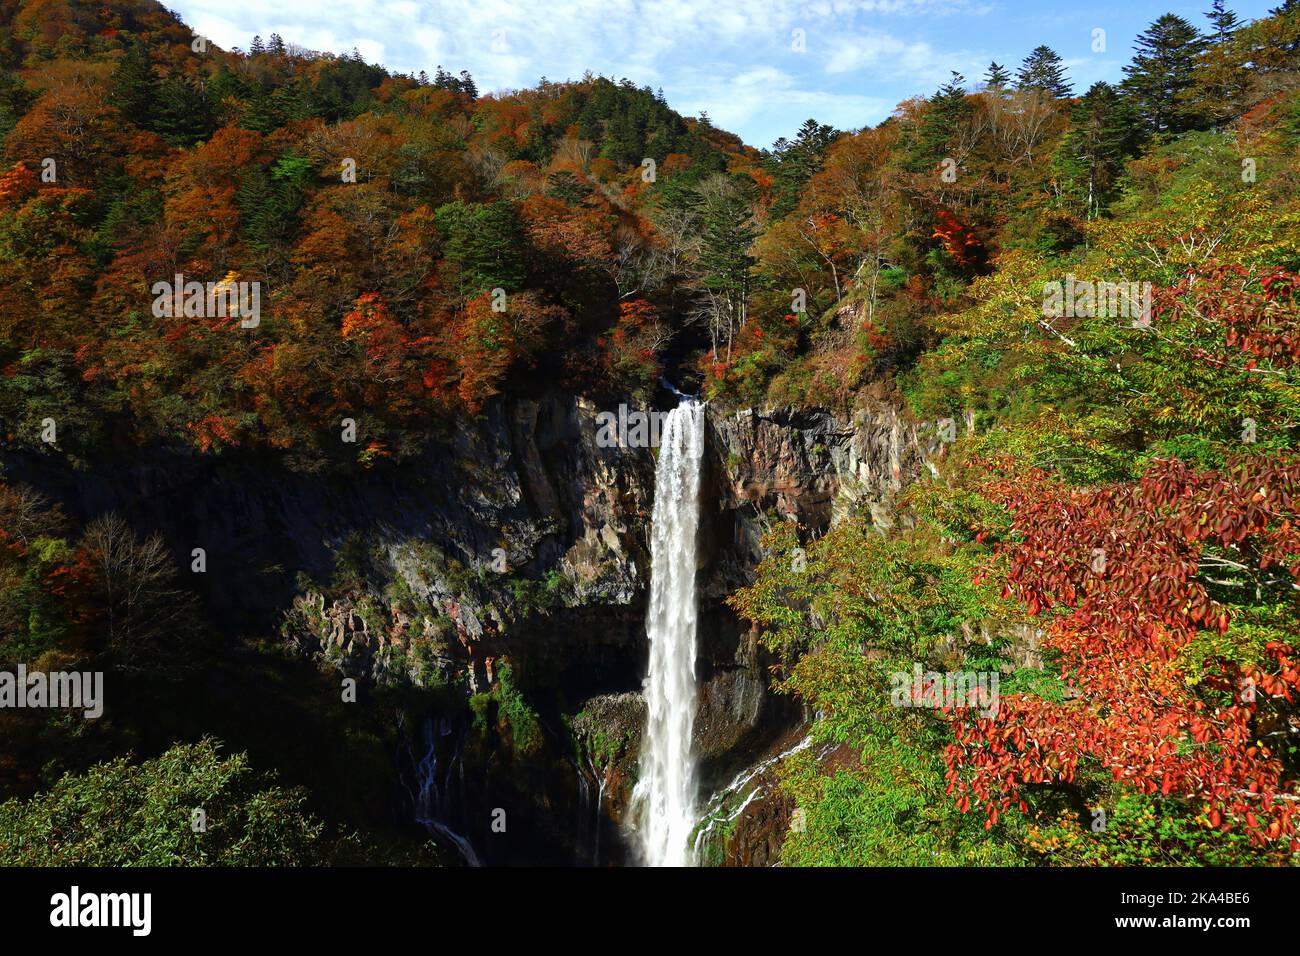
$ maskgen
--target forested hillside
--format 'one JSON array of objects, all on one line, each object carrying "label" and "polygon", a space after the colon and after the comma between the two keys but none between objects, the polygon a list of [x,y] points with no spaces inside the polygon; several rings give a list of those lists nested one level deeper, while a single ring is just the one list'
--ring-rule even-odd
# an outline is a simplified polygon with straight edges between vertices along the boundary
[{"label": "forested hillside", "polygon": [[[594,77],[501,96],[478,96],[470,76],[396,77],[356,56],[313,55],[274,38],[245,56],[217,51],[153,4],[101,6],[25,4],[6,33],[3,125],[9,166],[0,190],[6,219],[3,417],[12,441],[35,442],[43,418],[61,421],[58,449],[80,457],[119,443],[187,442],[202,450],[254,445],[288,450],[309,466],[339,449],[338,421],[353,417],[364,440],[345,452],[364,461],[405,453],[445,416],[476,412],[501,390],[526,391],[542,366],[547,380],[645,393],[655,385],[662,350],[701,251],[684,221],[670,236],[654,225],[660,211],[713,219],[735,214],[741,185],[762,177],[759,154],[701,121],[684,120],[649,90]],[[192,282],[260,282],[260,325],[247,331],[230,322],[153,321],[151,285],[177,274]],[[508,311],[493,311],[492,290],[510,297]],[[699,186],[717,193],[698,210]],[[42,180],[44,158],[56,163]]]},{"label": "forested hillside", "polygon": [[[891,367],[913,410],[956,439],[932,480],[910,490],[905,531],[881,535],[861,518],[836,526],[792,565],[787,531],[752,586],[732,598],[785,661],[784,686],[819,711],[818,734],[860,752],[862,765],[821,772],[804,756],[788,767],[785,784],[808,814],[807,828],[784,843],[788,863],[1013,862],[1160,864],[1286,862],[1296,850],[1299,537],[1297,533],[1297,268],[1300,264],[1298,10],[1241,27],[1217,4],[1208,27],[1164,16],[1142,36],[1121,88],[1100,84],[1072,97],[1048,51],[1034,51],[1016,83],[994,65],[983,91],[971,97],[958,77],[927,100],[905,104],[887,124],[836,140],[800,194],[795,213],[770,226],[756,248],[759,264],[841,306],[808,323],[809,349],[775,366],[770,388],[808,400]],[[939,673],[958,666],[1007,672],[997,716],[899,709],[888,678],[920,661]],[[1102,283],[1150,283],[1150,307],[1127,309]],[[744,386],[742,373],[749,354],[719,372],[718,391]]]},{"label": "forested hillside", "polygon": [[[499,400],[555,388],[608,402],[655,403],[662,377],[724,409],[781,405],[851,412],[865,400],[895,400],[945,447],[887,527],[857,513],[814,540],[794,523],[775,522],[753,581],[729,598],[771,655],[773,683],[816,716],[813,739],[838,747],[829,765],[806,749],[781,764],[781,789],[807,816],[780,847],[785,864],[1285,864],[1300,852],[1300,516],[1300,4],[1244,25],[1218,1],[1201,23],[1163,15],[1140,37],[1122,83],[1076,90],[1051,48],[904,102],[879,126],[844,132],[814,121],[762,151],[632,83],[594,76],[487,94],[453,64],[405,77],[351,55],[309,52],[275,35],[246,52],[221,50],[147,0],[3,0],[0,12],[0,447],[83,471],[146,451],[273,460],[300,475],[393,469]],[[23,488],[0,484],[0,660],[16,664],[94,662],[177,681],[223,639],[186,592],[162,547],[105,518],[80,528]],[[105,756],[68,726],[22,716],[4,769],[13,793],[39,791],[57,813],[56,773]],[[998,713],[897,705],[889,676],[914,666],[1002,673]],[[159,307],[156,283],[258,284],[257,319]],[[294,829],[251,862],[314,860],[319,821],[299,815],[299,795],[267,789]],[[9,803],[0,827],[38,827],[39,806]],[[124,595],[108,571],[127,551],[139,590]],[[491,693],[524,715],[507,668]],[[108,787],[136,770],[101,763],[92,782]],[[204,774],[223,769],[215,752],[194,744]],[[50,767],[39,754],[52,740],[67,748]],[[162,757],[138,772],[177,773]]]}]

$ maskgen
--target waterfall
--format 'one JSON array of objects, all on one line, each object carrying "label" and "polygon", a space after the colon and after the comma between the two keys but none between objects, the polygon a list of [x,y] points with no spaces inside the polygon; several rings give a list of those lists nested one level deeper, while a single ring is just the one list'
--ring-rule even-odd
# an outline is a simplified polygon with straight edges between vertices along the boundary
[{"label": "waterfall", "polygon": [[685,866],[693,862],[689,839],[694,823],[696,788],[691,742],[696,704],[695,664],[697,615],[695,585],[700,473],[705,417],[703,403],[685,398],[663,421],[656,476],[651,539],[651,591],[646,626],[650,647],[649,666],[643,689],[647,704],[647,723],[640,754],[640,774],[633,794],[634,814],[644,862],[652,866]]},{"label": "waterfall", "polygon": [[[423,727],[424,755],[416,765],[415,797],[416,807],[416,821],[425,827],[431,835],[453,846],[467,865],[474,867],[480,866],[480,861],[469,841],[450,827],[445,821],[452,809],[451,791],[460,760],[460,742],[457,738],[445,776],[441,781],[438,754],[439,739],[453,734],[453,726],[444,718],[428,718]],[[462,776],[464,766],[459,766]]]}]

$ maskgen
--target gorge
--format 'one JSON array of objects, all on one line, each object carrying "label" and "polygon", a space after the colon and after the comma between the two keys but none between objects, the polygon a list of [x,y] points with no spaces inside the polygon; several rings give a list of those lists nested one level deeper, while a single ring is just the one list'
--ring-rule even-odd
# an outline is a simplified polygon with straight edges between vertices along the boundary
[{"label": "gorge", "polygon": [[[407,466],[326,481],[234,457],[217,462],[166,456],[125,468],[57,469],[40,457],[6,453],[7,474],[47,495],[82,523],[109,512],[121,514],[141,536],[159,533],[178,556],[202,544],[210,570],[192,581],[231,633],[276,627],[294,656],[368,689],[342,719],[351,726],[358,706],[390,759],[390,784],[375,780],[347,815],[419,823],[455,862],[681,862],[693,840],[687,814],[698,790],[700,802],[799,739],[802,711],[769,691],[763,651],[722,600],[749,577],[767,514],[780,514],[812,536],[857,509],[887,524],[893,497],[919,472],[934,443],[896,408],[880,403],[845,423],[826,410],[776,408],[720,413],[687,399],[667,414],[657,463],[651,449],[601,446],[596,402],[552,390],[535,398],[495,402]],[[632,789],[645,780],[669,815],[637,830]],[[649,672],[648,690],[664,703],[648,739],[642,682]],[[269,744],[252,730],[232,738],[255,754]],[[657,526],[654,507],[698,500],[699,514],[673,507]],[[657,634],[683,637],[682,646],[660,643],[662,669],[653,667]],[[655,551],[659,545],[665,589],[655,594]],[[506,810],[507,831],[493,833],[491,811]],[[507,553],[507,572],[490,570],[497,546]],[[694,642],[692,587],[698,587],[698,647]],[[319,788],[321,768],[307,767],[303,779]],[[688,752],[699,762],[693,783],[682,755]],[[399,706],[389,694],[408,687]]]},{"label": "gorge", "polygon": [[[36,681],[102,674],[89,708],[0,693],[0,865],[42,867],[663,866],[928,867],[1293,866],[1300,862],[1300,31],[1300,0],[1235,13],[1216,1],[1205,16],[1120,10],[1090,40],[1133,41],[1133,56],[1077,57],[1089,35],[1063,21],[911,17],[926,66],[882,100],[871,56],[839,56],[826,41],[877,48],[877,12],[821,3],[805,51],[801,10],[753,19],[685,71],[599,76],[603,56],[640,73],[622,40],[586,46],[543,4],[532,39],[566,47],[564,80],[529,61],[451,48],[397,69],[389,43],[331,52],[299,44],[328,34],[205,37],[154,0],[11,0],[0,11],[0,669]],[[826,109],[832,87],[852,94],[770,142],[747,142],[736,109],[746,95],[776,110]],[[755,81],[693,94],[686,86],[742,47],[764,61]],[[666,53],[659,26],[697,27],[675,6],[629,36]]]}]

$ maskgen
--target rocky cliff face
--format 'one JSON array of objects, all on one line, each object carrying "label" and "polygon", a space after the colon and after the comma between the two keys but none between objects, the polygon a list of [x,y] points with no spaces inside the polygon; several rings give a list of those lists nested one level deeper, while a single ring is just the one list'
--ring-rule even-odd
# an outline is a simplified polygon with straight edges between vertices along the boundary
[{"label": "rocky cliff face", "polygon": [[774,697],[768,690],[767,660],[757,643],[757,636],[721,602],[737,588],[751,582],[753,568],[761,558],[760,538],[771,518],[796,522],[804,536],[814,536],[850,514],[866,511],[879,526],[890,527],[895,523],[894,498],[919,474],[938,441],[925,439],[923,427],[908,421],[896,407],[878,403],[860,408],[851,421],[841,421],[825,410],[788,408],[748,409],[710,416],[702,556],[700,645],[703,687],[697,722],[697,751],[701,758],[701,780],[704,793],[719,791],[752,766],[802,721],[803,716],[787,699]]},{"label": "rocky cliff face", "polygon": [[[297,474],[274,462],[150,454],[128,465],[73,473],[43,458],[1,455],[7,480],[33,484],[83,520],[110,509],[124,515],[142,533],[161,532],[187,569],[192,548],[205,548],[208,571],[189,578],[216,614],[242,628],[277,629],[296,651],[361,682],[424,687],[431,697],[403,769],[417,808],[437,807],[485,859],[622,860],[618,826],[634,781],[643,708],[638,692],[647,661],[642,615],[649,585],[648,534],[654,483],[654,454],[647,448],[601,447],[594,403],[554,392],[537,399],[500,401],[402,465],[325,476]],[[858,508],[884,527],[894,522],[893,497],[923,468],[928,445],[896,409],[882,405],[863,409],[845,423],[823,411],[784,408],[709,414],[702,523],[700,703],[696,743],[706,793],[720,787],[800,725],[803,715],[767,691],[766,663],[754,637],[721,600],[749,578],[770,511],[816,533]],[[528,837],[504,839],[489,828],[488,808],[515,807]]]},{"label": "rocky cliff face", "polygon": [[763,516],[769,512],[798,523],[804,531],[815,535],[849,514],[866,509],[876,524],[891,528],[894,522],[893,497],[917,476],[938,444],[931,431],[909,422],[893,406],[877,405],[859,409],[850,422],[841,422],[825,411],[782,408],[763,410],[748,409],[711,419],[712,485],[709,506],[732,530],[731,541],[720,541],[709,563],[711,587],[729,593],[758,559]]}]

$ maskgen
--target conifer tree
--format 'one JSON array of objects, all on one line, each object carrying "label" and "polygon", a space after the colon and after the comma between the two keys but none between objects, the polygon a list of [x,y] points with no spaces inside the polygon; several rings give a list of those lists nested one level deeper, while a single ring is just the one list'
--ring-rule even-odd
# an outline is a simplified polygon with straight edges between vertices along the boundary
[{"label": "conifer tree", "polygon": [[304,158],[287,154],[268,169],[260,166],[253,168],[245,177],[238,195],[241,217],[247,237],[254,246],[263,249],[290,243],[296,227],[297,213],[302,201],[311,172],[310,163]]},{"label": "conifer tree", "polygon": [[8,71],[0,72],[0,137],[5,136],[13,127],[30,106],[31,102],[36,99],[36,95],[32,93],[26,88],[18,77]]},{"label": "conifer tree", "polygon": [[109,94],[109,102],[130,121],[144,128],[149,128],[150,120],[156,99],[158,82],[153,70],[151,61],[145,47],[139,43],[132,43],[125,51],[111,77],[112,88]]},{"label": "conifer tree", "polygon": [[1039,45],[1025,59],[1017,75],[1017,88],[1024,91],[1037,91],[1046,93],[1055,98],[1065,98],[1071,96],[1071,84],[1066,80],[1062,60],[1056,52],[1046,45]]},{"label": "conifer tree", "polygon": [[747,300],[750,292],[752,270],[757,261],[749,252],[759,232],[752,213],[749,183],[742,179],[717,175],[704,186],[698,207],[702,232],[698,265],[704,287],[715,294],[722,307],[711,309],[711,332],[716,356],[719,340],[726,340],[729,355],[733,333],[745,324]]},{"label": "conifer tree", "polygon": [[1102,213],[1111,199],[1126,160],[1136,153],[1138,144],[1137,128],[1131,106],[1115,86],[1097,81],[1071,110],[1070,129],[1057,152],[1055,165],[1067,195],[1075,196],[1084,208],[1086,217],[1091,220]]},{"label": "conifer tree", "polygon": [[1001,65],[994,61],[988,67],[984,80],[986,87],[991,90],[1004,90],[1010,86],[1012,78],[1010,73]]},{"label": "conifer tree", "polygon": [[[1281,5],[1269,11],[1269,17],[1279,17],[1300,16],[1300,0],[1285,0]],[[1297,40],[1287,45],[1286,49],[1292,52],[1300,50],[1300,40]]]},{"label": "conifer tree", "polygon": [[1122,89],[1132,97],[1138,115],[1153,133],[1178,133],[1197,127],[1204,119],[1187,101],[1187,92],[1195,81],[1198,58],[1206,46],[1206,40],[1190,22],[1176,14],[1165,14],[1156,20],[1137,40],[1137,51],[1131,63],[1123,68],[1126,76]]},{"label": "conifer tree", "polygon": [[923,119],[917,132],[908,167],[913,171],[919,172],[931,169],[947,155],[958,128],[973,112],[973,108],[967,98],[962,75],[954,71],[949,82],[943,85],[930,99]]},{"label": "conifer tree", "polygon": [[223,64],[217,75],[210,81],[209,90],[216,103],[232,97],[238,100],[243,100],[249,96],[250,86],[240,76],[230,69],[228,65]]},{"label": "conifer tree", "polygon": [[1228,39],[1242,24],[1234,11],[1226,9],[1224,0],[1213,0],[1211,10],[1205,15],[1212,25],[1212,30],[1209,36],[1209,41],[1213,43],[1220,43]]},{"label": "conifer tree", "polygon": [[242,107],[239,114],[239,125],[243,128],[267,133],[283,124],[283,117],[277,107],[274,97],[259,84],[254,83],[241,99]]},{"label": "conifer tree", "polygon": [[307,119],[312,113],[310,90],[300,76],[278,88],[273,95],[272,100],[274,107],[282,122]]},{"label": "conifer tree", "polygon": [[445,261],[454,269],[456,284],[464,294],[469,295],[497,287],[513,292],[523,287],[525,275],[523,249],[523,230],[515,210],[509,202],[471,203],[456,201],[439,207],[435,214],[435,221],[444,238],[443,249]]},{"label": "conifer tree", "polygon": [[794,142],[789,142],[783,137],[775,143],[772,154],[775,198],[770,214],[774,218],[780,218],[793,209],[797,203],[799,190],[821,167],[827,150],[839,134],[834,128],[810,118],[803,123]]},{"label": "conifer tree", "polygon": [[216,127],[213,105],[206,92],[198,87],[192,80],[178,75],[174,75],[164,80],[157,88],[157,99],[150,127],[173,145],[188,146],[211,135]]}]

